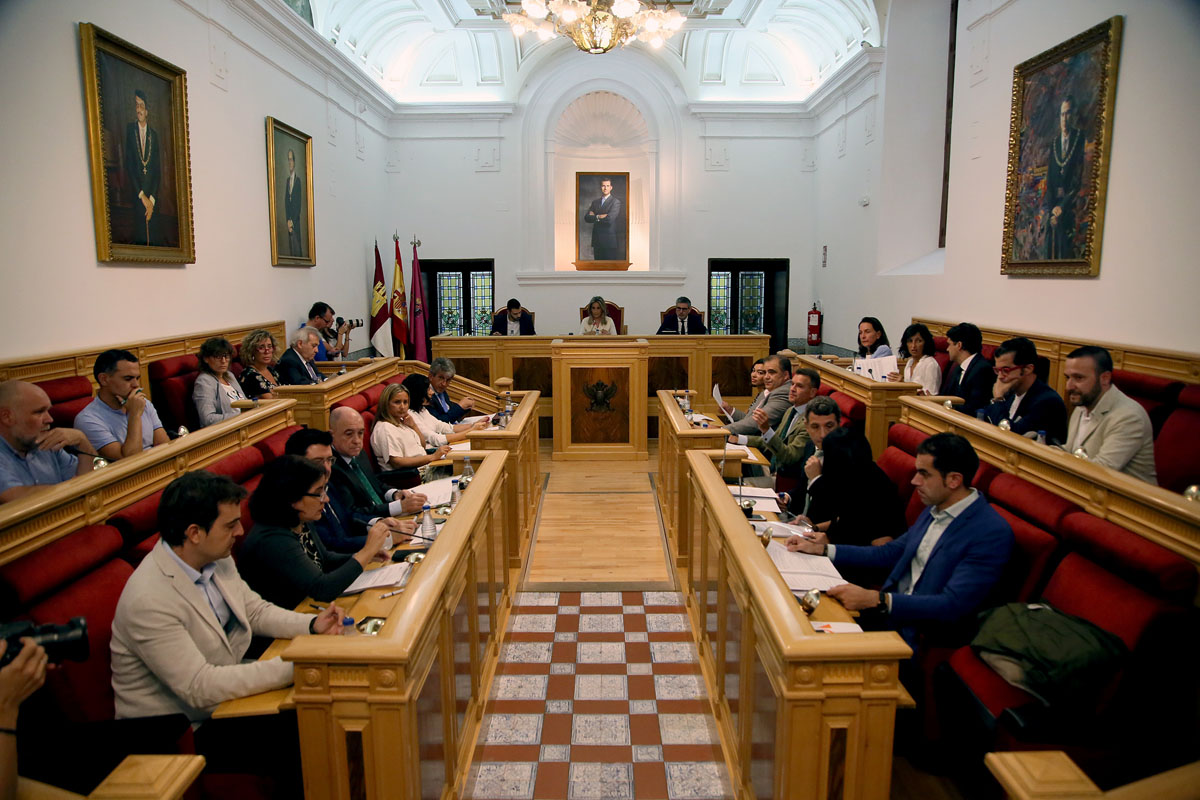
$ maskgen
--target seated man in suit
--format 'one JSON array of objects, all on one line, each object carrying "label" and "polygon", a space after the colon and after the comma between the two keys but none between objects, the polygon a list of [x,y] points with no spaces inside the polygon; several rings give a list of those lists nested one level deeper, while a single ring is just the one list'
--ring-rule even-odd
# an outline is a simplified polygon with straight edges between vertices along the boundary
[{"label": "seated man in suit", "polygon": [[[69,428],[52,428],[53,419],[49,412],[51,401],[45,391],[31,383],[12,380],[0,382],[0,503],[11,502],[92,470],[95,453],[83,432]],[[66,452],[66,447],[79,452],[82,457]]]},{"label": "seated man in suit", "polygon": [[677,298],[674,314],[668,313],[664,318],[656,334],[700,335],[708,333],[700,314],[692,309],[689,298],[681,296]]},{"label": "seated man in suit", "polygon": [[427,496],[413,491],[383,487],[363,451],[365,432],[365,425],[362,415],[350,408],[334,408],[330,415],[330,429],[334,453],[334,458],[329,486],[329,496],[340,508],[348,509],[356,524],[369,527],[380,518],[391,517],[421,511]]},{"label": "seated man in suit", "polygon": [[[363,520],[353,515],[352,510],[341,503],[341,493],[331,493],[324,507],[321,519],[312,524],[327,550],[337,553],[353,554],[363,549],[366,545],[368,529],[378,521],[383,521],[392,532],[394,543],[403,543],[416,531],[415,519],[401,520],[388,516]],[[320,464],[325,470],[327,478],[331,479],[333,466],[336,459],[332,446],[333,440],[331,432],[310,428],[302,428],[291,435],[285,445],[285,454],[303,457]]]},{"label": "seated man in suit", "polygon": [[891,572],[879,592],[849,583],[831,588],[828,593],[850,610],[875,612],[860,619],[864,626],[896,629],[915,651],[920,634],[953,634],[958,624],[971,620],[1000,578],[1015,540],[1010,526],[969,483],[978,469],[979,460],[968,440],[955,434],[940,432],[918,445],[913,485],[927,507],[905,534],[882,546],[832,545],[823,533],[788,538],[789,550],[828,555],[839,569],[850,567],[890,568]]},{"label": "seated man in suit", "polygon": [[791,405],[788,401],[788,391],[785,384],[791,381],[792,370],[790,360],[781,355],[772,355],[765,358],[762,366],[764,390],[754,399],[745,413],[735,409],[726,402],[722,402],[722,410],[733,418],[733,422],[724,426],[729,432],[729,442],[740,443],[736,436],[746,436],[759,434],[759,426],[752,416],[756,409],[762,408],[766,415],[769,428],[778,426],[783,415]]},{"label": "seated man in suit", "polygon": [[790,381],[788,399],[791,407],[783,414],[777,429],[770,427],[766,412],[762,407],[754,410],[751,415],[758,427],[761,435],[737,438],[739,444],[747,444],[764,452],[770,458],[772,478],[765,485],[774,485],[778,491],[783,491],[805,482],[803,472],[804,454],[810,440],[806,429],[805,416],[806,408],[815,397],[820,385],[819,373],[809,368],[801,368],[794,373]]},{"label": "seated man in suit", "polygon": [[439,357],[430,362],[429,379],[434,392],[432,400],[428,404],[428,409],[434,417],[449,424],[454,424],[461,420],[473,406],[474,402],[473,398],[465,397],[459,404],[450,400],[446,391],[448,384],[455,374],[455,368],[453,362],[446,358]]},{"label": "seated man in suit", "polygon": [[207,721],[220,702],[288,686],[293,682],[294,666],[280,658],[242,662],[254,635],[276,638],[315,634],[340,635],[344,611],[332,603],[318,615],[299,613],[267,603],[243,582],[230,556],[235,538],[243,534],[240,504],[247,492],[228,478],[197,470],[174,479],[164,491],[157,511],[161,540],[132,573],[121,594],[112,624],[111,661],[117,719],[182,713],[201,726],[194,732],[197,751],[207,757],[210,771],[268,771],[281,781],[296,786],[299,762],[294,716]]},{"label": "seated man in suit", "polygon": [[964,322],[950,328],[947,332],[948,353],[953,365],[948,371],[941,390],[942,395],[963,397],[965,402],[956,408],[962,412],[974,416],[991,401],[994,378],[991,363],[981,355],[982,335],[978,327],[970,323]]},{"label": "seated man in suit", "polygon": [[[781,500],[791,514],[807,518],[812,502],[808,489],[820,479],[822,468],[822,447],[825,437],[841,426],[841,409],[832,398],[827,396],[816,396],[806,406],[804,420],[807,442],[799,459],[801,469],[790,473],[799,479],[796,487],[781,493]],[[828,527],[819,524],[813,527],[824,530]]]},{"label": "seated man in suit", "polygon": [[327,380],[316,368],[313,362],[318,350],[320,333],[311,327],[302,327],[292,336],[292,346],[279,358],[277,369],[281,383],[291,385],[311,385]]},{"label": "seated man in suit", "polygon": [[497,336],[533,336],[535,333],[532,315],[522,309],[521,302],[514,297],[507,301],[506,312],[494,315],[490,335]]},{"label": "seated man in suit", "polygon": [[1017,337],[1004,342],[994,353],[994,372],[996,376],[991,404],[985,408],[986,418],[994,424],[1008,419],[1011,431],[1024,435],[1045,431],[1048,443],[1057,444],[1066,441],[1067,415],[1064,403],[1059,394],[1035,374],[1037,356],[1035,344],[1026,337]]},{"label": "seated man in suit", "polygon": [[75,418],[74,427],[83,432],[97,452],[110,462],[140,453],[151,447],[167,443],[169,439],[154,407],[140,387],[141,371],[137,356],[125,350],[114,349],[105,351],[98,356],[93,367],[93,374],[99,387],[93,400]]},{"label": "seated man in suit", "polygon": [[1068,398],[1075,405],[1069,424],[1065,450],[1072,453],[1081,448],[1091,462],[1120,471],[1151,484],[1157,484],[1152,426],[1147,413],[1141,404],[1126,395],[1112,383],[1113,361],[1107,349],[1094,346],[1085,346],[1072,351],[1067,357],[1064,368]]}]

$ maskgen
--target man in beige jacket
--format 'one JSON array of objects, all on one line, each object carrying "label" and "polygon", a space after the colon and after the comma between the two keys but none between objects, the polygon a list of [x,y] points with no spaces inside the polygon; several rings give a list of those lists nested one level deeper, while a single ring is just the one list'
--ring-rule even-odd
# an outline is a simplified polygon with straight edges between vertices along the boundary
[{"label": "man in beige jacket", "polygon": [[1154,455],[1152,425],[1145,409],[1112,383],[1113,362],[1108,351],[1101,347],[1085,346],[1072,351],[1068,356],[1065,365],[1066,386],[1069,401],[1075,406],[1069,421],[1066,451],[1072,453],[1082,448],[1089,461],[1124,473],[1151,484],[1157,484]]}]

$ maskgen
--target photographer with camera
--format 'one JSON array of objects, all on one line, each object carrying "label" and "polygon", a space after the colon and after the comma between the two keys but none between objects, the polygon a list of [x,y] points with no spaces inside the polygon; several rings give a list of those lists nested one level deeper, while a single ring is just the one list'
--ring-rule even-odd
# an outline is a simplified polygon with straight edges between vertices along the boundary
[{"label": "photographer with camera", "polygon": [[349,352],[349,334],[354,328],[362,326],[362,320],[344,320],[339,317],[335,319],[335,311],[330,305],[319,300],[311,306],[305,325],[319,332],[319,341],[315,361],[337,360]]},{"label": "photographer with camera", "polygon": [[[0,800],[12,800],[16,797],[17,781],[17,722],[20,704],[44,684],[48,660],[45,650],[29,638],[21,638],[22,648],[15,658],[0,670]],[[0,663],[4,660],[10,645],[7,640],[0,640]]]}]

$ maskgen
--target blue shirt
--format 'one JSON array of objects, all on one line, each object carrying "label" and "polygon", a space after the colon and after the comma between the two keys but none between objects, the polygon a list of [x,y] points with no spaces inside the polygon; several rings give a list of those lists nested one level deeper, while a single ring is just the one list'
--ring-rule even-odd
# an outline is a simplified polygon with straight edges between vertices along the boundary
[{"label": "blue shirt", "polygon": [[[97,396],[75,418],[74,427],[84,433],[97,452],[102,448],[113,443],[123,445],[127,434],[128,416],[120,409],[113,409]],[[152,403],[148,399],[142,413],[142,449],[147,449],[152,446],[154,431],[163,426]]]},{"label": "blue shirt", "polygon": [[231,619],[235,619],[227,602],[212,579],[216,566],[216,562],[208,563],[202,570],[197,571],[182,559],[165,540],[160,539],[159,545],[170,555],[205,597],[223,629],[228,633]]},{"label": "blue shirt", "polygon": [[78,458],[63,451],[50,451],[34,450],[26,456],[19,455],[4,438],[0,436],[0,493],[15,487],[42,485],[54,485],[75,477],[78,466]]}]

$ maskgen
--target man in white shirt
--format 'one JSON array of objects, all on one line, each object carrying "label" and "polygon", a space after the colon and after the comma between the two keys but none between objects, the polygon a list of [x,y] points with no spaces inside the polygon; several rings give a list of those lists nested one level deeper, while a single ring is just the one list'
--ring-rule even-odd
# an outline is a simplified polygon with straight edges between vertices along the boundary
[{"label": "man in white shirt", "polygon": [[1112,383],[1113,362],[1108,351],[1101,347],[1085,346],[1072,351],[1064,362],[1068,399],[1075,407],[1069,422],[1065,451],[1074,453],[1081,448],[1089,461],[1127,474],[1151,484],[1157,484],[1153,444],[1153,429],[1147,413],[1139,403],[1126,395]]}]

